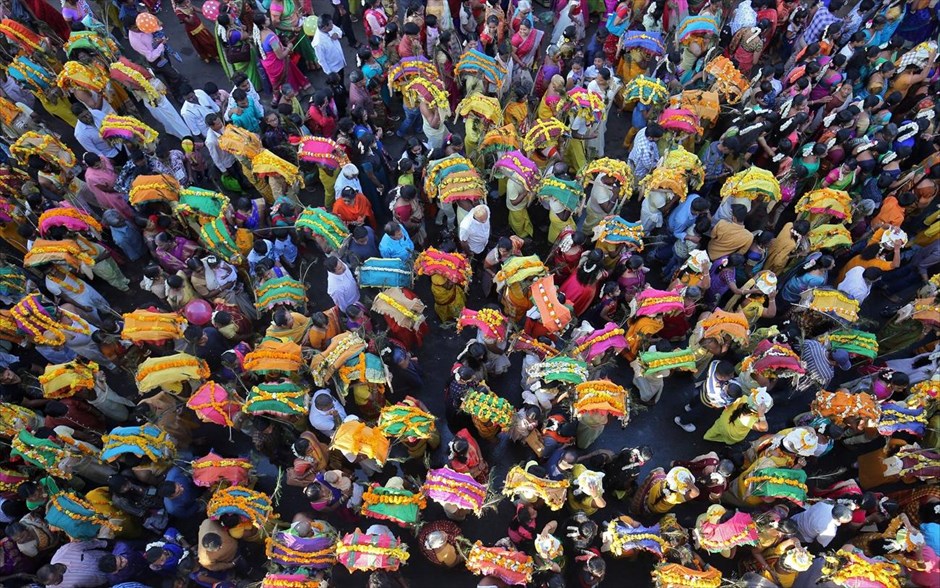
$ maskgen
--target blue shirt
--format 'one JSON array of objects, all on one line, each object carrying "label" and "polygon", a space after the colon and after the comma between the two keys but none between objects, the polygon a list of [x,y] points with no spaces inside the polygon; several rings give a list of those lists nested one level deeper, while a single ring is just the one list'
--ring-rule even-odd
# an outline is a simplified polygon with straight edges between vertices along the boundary
[{"label": "blue shirt", "polygon": [[695,222],[696,216],[692,211],[691,206],[694,201],[701,197],[696,194],[691,194],[673,210],[668,219],[668,229],[677,240],[683,240],[689,228],[693,226]]},{"label": "blue shirt", "polygon": [[349,242],[348,250],[356,256],[361,262],[372,257],[379,257],[379,250],[376,244],[374,230],[368,226],[363,226],[367,233],[365,244],[361,244],[352,239]]},{"label": "blue shirt", "polygon": [[182,487],[182,491],[180,495],[172,498],[164,498],[164,506],[168,514],[172,517],[181,519],[195,516],[201,511],[201,507],[197,502],[200,492],[194,484],[190,476],[177,466],[173,466],[168,472],[166,476],[166,481],[176,483]]},{"label": "blue shirt", "polygon": [[922,523],[920,528],[925,538],[925,544],[935,551],[933,552],[940,554],[940,524],[936,523]]},{"label": "blue shirt", "polygon": [[274,255],[275,259],[281,258],[285,259],[288,263],[293,264],[298,256],[298,250],[289,236],[283,239],[276,239],[273,244]]},{"label": "blue shirt", "polygon": [[129,261],[136,261],[146,256],[147,250],[140,232],[137,227],[127,223],[121,227],[110,227],[112,238],[117,246],[121,249]]},{"label": "blue shirt", "polygon": [[383,258],[397,258],[407,262],[412,255],[414,250],[414,245],[410,237],[405,229],[400,226],[401,238],[397,240],[388,235],[384,235],[380,243],[379,248],[380,253]]},{"label": "blue shirt", "polygon": [[117,584],[126,582],[136,577],[144,570],[148,569],[149,565],[146,560],[143,554],[139,549],[135,548],[132,542],[124,541],[117,541],[112,551],[113,555],[125,557],[127,561],[125,567],[112,574],[108,574],[108,581],[112,584]]}]

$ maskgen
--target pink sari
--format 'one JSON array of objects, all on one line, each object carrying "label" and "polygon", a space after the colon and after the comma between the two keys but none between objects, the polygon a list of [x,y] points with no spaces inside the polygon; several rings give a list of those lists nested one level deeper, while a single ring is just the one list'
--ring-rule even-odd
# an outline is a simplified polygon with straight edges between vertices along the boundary
[{"label": "pink sari", "polygon": [[263,40],[262,45],[264,56],[261,62],[272,86],[277,90],[285,83],[289,83],[295,90],[302,90],[309,86],[309,82],[299,69],[292,59],[293,53],[286,59],[279,59],[273,50],[272,39],[276,39],[279,46],[283,44],[275,34],[270,34]]},{"label": "pink sari", "polygon": [[127,196],[114,190],[114,185],[117,178],[109,158],[101,157],[101,169],[90,167],[86,169],[85,176],[86,186],[91,193],[95,204],[103,210],[114,209],[126,219],[132,222],[135,217],[134,211],[130,205]]},{"label": "pink sari", "polygon": [[536,29],[530,29],[530,34],[524,38],[517,33],[512,36],[511,43],[518,57],[527,68],[531,69],[539,49],[544,32]]},{"label": "pink sari", "polygon": [[582,315],[590,306],[594,300],[597,292],[598,286],[596,282],[590,285],[586,286],[580,283],[578,279],[577,271],[574,271],[565,281],[559,289],[566,296],[566,303],[573,306],[573,313],[577,315]]}]

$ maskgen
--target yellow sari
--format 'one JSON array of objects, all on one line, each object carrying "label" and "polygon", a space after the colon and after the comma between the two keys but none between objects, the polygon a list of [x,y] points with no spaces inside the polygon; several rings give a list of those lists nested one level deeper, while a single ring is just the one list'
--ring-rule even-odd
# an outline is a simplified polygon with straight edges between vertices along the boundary
[{"label": "yellow sari", "polygon": [[466,302],[466,292],[460,287],[440,275],[431,275],[431,289],[434,299],[435,311],[442,323],[456,320],[465,306]]}]

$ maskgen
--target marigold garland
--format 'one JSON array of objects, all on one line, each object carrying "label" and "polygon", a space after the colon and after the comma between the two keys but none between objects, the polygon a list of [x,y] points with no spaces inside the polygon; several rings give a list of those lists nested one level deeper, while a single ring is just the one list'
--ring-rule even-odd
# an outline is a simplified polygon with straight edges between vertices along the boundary
[{"label": "marigold garland", "polygon": [[377,300],[381,300],[386,304],[401,314],[407,319],[413,323],[418,323],[424,316],[407,308],[399,303],[390,296],[384,292],[380,292],[376,297]]},{"label": "marigold garland", "polygon": [[597,335],[598,336],[589,335],[587,339],[572,350],[571,355],[576,357],[591,347],[614,337],[623,336],[625,335],[625,331],[621,328],[615,328]]},{"label": "marigold garland", "polygon": [[415,505],[422,510],[426,508],[427,504],[423,495],[413,493],[406,491],[402,494],[377,493],[374,488],[369,488],[362,496],[364,510],[370,507],[381,504],[396,505]]},{"label": "marigold garland", "polygon": [[[118,427],[112,430],[110,434],[101,436],[102,448],[101,455],[103,461],[113,461],[122,455],[129,452],[139,456],[145,456],[154,463],[171,460],[176,452],[175,441],[162,429],[154,425],[144,425],[135,427]],[[123,447],[126,446],[137,449],[137,451],[129,451]]]},{"label": "marigold garland", "polygon": [[567,490],[570,484],[569,479],[552,480],[535,476],[526,471],[522,466],[516,465],[507,473],[502,492],[503,496],[513,496],[519,493],[531,492],[544,501],[552,511],[557,511],[564,506]]},{"label": "marigold garland", "polygon": [[532,558],[523,552],[519,551],[510,551],[500,548],[488,548],[483,546],[481,541],[475,542],[468,555],[465,564],[469,571],[477,575],[493,575],[510,584],[527,584],[531,582],[534,566]]},{"label": "marigold garland", "polygon": [[159,136],[157,132],[147,125],[132,117],[121,116],[111,113],[104,118],[100,125],[100,131],[102,138],[108,139],[114,136],[124,139],[128,138],[127,133],[142,145],[150,145],[155,143]]},{"label": "marigold garland", "polygon": [[[70,320],[71,324],[67,325],[63,322],[55,321],[38,302],[40,294],[33,294],[25,298],[15,305],[10,311],[17,324],[35,344],[56,347],[63,345],[67,340],[66,332],[86,336],[90,334],[90,325],[78,316],[68,311],[57,309],[63,318]],[[51,335],[46,337],[47,332]]]},{"label": "marigold garland", "polygon": [[[658,534],[646,532],[638,533],[620,532],[621,522],[619,519],[614,519],[608,522],[607,530],[603,537],[608,541],[610,552],[616,556],[622,556],[626,550],[630,549],[639,548],[647,551],[651,551],[660,557],[667,546],[666,541]],[[658,553],[640,544],[643,541],[650,541],[656,543],[660,549]]]},{"label": "marigold garland", "polygon": [[832,581],[844,586],[854,585],[859,579],[863,579],[867,582],[878,582],[885,588],[901,588],[902,567],[895,563],[878,558],[869,559],[855,551],[843,548],[838,551],[832,556],[824,555],[825,563],[822,573]]},{"label": "marigold garland", "polygon": [[[100,512],[89,502],[70,491],[60,491],[49,498],[49,503],[47,507],[47,511],[54,508],[73,521],[86,522],[118,532],[122,529],[121,525],[115,523],[105,514]],[[81,508],[92,512],[94,514],[82,514],[74,511],[72,506],[63,503],[63,499],[67,499],[75,505]],[[66,529],[62,529],[62,531],[67,533]]]},{"label": "marigold garland", "polygon": [[270,499],[266,494],[241,486],[231,486],[216,491],[208,502],[206,509],[207,516],[211,519],[215,519],[228,512],[234,512],[247,519],[256,528],[261,529],[274,510]]},{"label": "marigold garland", "polygon": [[308,229],[326,240],[327,244],[335,250],[340,248],[350,233],[340,218],[320,208],[313,208],[307,207],[301,213],[295,222],[295,227]]},{"label": "marigold garland", "polygon": [[431,247],[420,253],[415,262],[415,270],[418,275],[441,275],[460,286],[467,286],[472,276],[472,269],[465,255],[457,253],[446,253]]},{"label": "marigold garland", "polygon": [[457,332],[468,326],[474,326],[481,329],[486,338],[501,339],[505,336],[508,321],[499,311],[489,308],[485,308],[478,311],[465,309],[461,312],[461,316],[457,320]]},{"label": "marigold garland", "polygon": [[155,88],[145,76],[135,69],[121,62],[115,62],[110,65],[110,69],[124,75],[135,83],[140,91],[144,92],[146,99],[151,105],[156,106],[160,102],[164,95]]},{"label": "marigold garland", "polygon": [[266,546],[265,552],[268,559],[276,559],[289,564],[297,567],[310,566],[320,568],[328,567],[336,562],[335,547],[331,544],[327,547],[314,551],[305,551],[294,549],[278,541],[273,537],[268,537],[265,542]]},{"label": "marigold garland", "polygon": [[30,53],[39,50],[43,50],[42,42],[43,38],[23,24],[12,19],[4,18],[0,23],[0,32],[15,44],[20,46],[25,49]]},{"label": "marigold garland", "polygon": [[594,380],[578,384],[575,389],[576,397],[573,407],[573,412],[575,416],[591,413],[607,414],[618,418],[625,422],[629,417],[629,396],[627,391],[622,387],[606,380]]},{"label": "marigold garland", "polygon": [[68,61],[63,65],[63,69],[57,76],[56,83],[61,89],[67,92],[79,88],[99,93],[103,93],[108,84],[108,78],[95,68],[87,66],[77,61]]},{"label": "marigold garland", "polygon": [[98,363],[92,362],[85,363],[74,360],[63,364],[46,366],[44,373],[38,377],[46,398],[63,398],[71,396],[79,391],[92,389],[95,385],[95,377],[99,371]]},{"label": "marigold garland", "polygon": [[696,570],[672,563],[658,566],[651,572],[658,588],[719,588],[722,583],[722,573],[713,567],[705,571]]},{"label": "marigold garland", "polygon": [[36,92],[43,93],[55,83],[55,79],[49,71],[31,62],[25,56],[19,56],[8,66],[8,72],[19,81],[28,83]]},{"label": "marigold garland", "polygon": [[514,413],[513,405],[507,400],[498,396],[494,393],[489,391],[471,390],[464,399],[461,405],[461,410],[485,423],[496,425],[502,430],[506,430],[511,426]]},{"label": "marigold garland", "polygon": [[32,131],[28,131],[21,135],[14,144],[10,146],[10,151],[16,159],[25,165],[30,155],[37,155],[47,162],[57,167],[61,170],[67,170],[77,165],[77,160],[73,152],[57,138],[50,134],[42,134]]}]

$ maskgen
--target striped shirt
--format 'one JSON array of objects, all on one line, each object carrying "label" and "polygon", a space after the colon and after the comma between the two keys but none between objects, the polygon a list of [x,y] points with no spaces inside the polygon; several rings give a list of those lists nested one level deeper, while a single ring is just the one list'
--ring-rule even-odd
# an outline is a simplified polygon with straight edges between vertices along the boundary
[{"label": "striped shirt", "polygon": [[825,388],[835,375],[835,370],[830,362],[826,348],[816,340],[806,340],[802,347],[801,359],[806,369],[806,380],[811,380],[804,385],[799,386],[804,390],[808,388],[810,383],[814,382]]},{"label": "striped shirt", "polygon": [[68,543],[58,548],[58,549],[51,559],[50,564],[62,564],[66,566],[66,571],[61,582],[55,586],[61,588],[91,588],[101,586],[108,582],[108,576],[99,570],[98,563],[100,558],[111,553],[105,549],[107,543],[102,540],[89,540],[77,542]]}]

